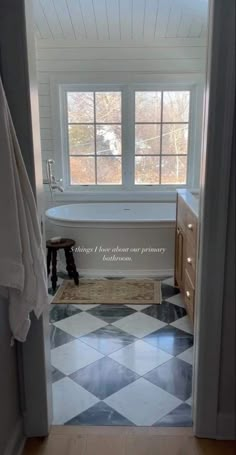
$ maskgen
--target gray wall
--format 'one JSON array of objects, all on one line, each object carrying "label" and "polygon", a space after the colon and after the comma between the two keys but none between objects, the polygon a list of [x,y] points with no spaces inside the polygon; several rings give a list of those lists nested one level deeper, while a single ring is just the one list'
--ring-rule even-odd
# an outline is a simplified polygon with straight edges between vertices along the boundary
[{"label": "gray wall", "polygon": [[[236,332],[235,328],[236,316],[235,287],[235,209],[236,205],[235,194],[235,170],[236,166],[235,157],[235,122],[234,124],[234,137],[232,147],[232,158],[230,182],[230,188],[227,227],[227,247],[226,254],[225,277],[224,303],[221,354],[220,389],[219,390],[219,419],[224,418],[224,428],[228,427],[229,433],[234,434],[236,440]],[[233,415],[235,420],[229,417]]]},{"label": "gray wall", "polygon": [[16,347],[10,347],[11,335],[8,322],[8,301],[0,296],[0,362],[1,366],[0,383],[0,453],[3,454],[14,434],[16,434],[16,438],[18,438],[22,432],[20,410],[18,394],[17,364],[16,357]]}]

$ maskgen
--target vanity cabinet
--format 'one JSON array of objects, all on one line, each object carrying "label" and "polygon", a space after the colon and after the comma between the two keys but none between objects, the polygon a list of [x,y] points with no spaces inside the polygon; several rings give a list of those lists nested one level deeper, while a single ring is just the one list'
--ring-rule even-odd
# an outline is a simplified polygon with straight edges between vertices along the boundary
[{"label": "vanity cabinet", "polygon": [[192,323],[194,320],[195,298],[196,268],[197,236],[198,224],[198,218],[197,213],[198,205],[198,201],[193,197],[191,193],[186,190],[181,190],[177,192],[176,217],[175,253],[175,285],[178,286],[184,297],[185,306]]}]

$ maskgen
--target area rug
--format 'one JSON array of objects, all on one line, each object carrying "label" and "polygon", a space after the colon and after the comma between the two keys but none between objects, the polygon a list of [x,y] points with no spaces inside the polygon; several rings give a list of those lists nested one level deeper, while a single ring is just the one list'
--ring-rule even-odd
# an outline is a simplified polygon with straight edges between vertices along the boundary
[{"label": "area rug", "polygon": [[149,280],[131,280],[121,279],[123,280],[109,279],[102,280],[96,279],[81,279],[79,286],[76,286],[73,281],[64,280],[54,297],[51,304],[66,304],[64,303],[78,304],[138,304],[142,305],[147,304],[161,304],[161,284],[159,281]]}]

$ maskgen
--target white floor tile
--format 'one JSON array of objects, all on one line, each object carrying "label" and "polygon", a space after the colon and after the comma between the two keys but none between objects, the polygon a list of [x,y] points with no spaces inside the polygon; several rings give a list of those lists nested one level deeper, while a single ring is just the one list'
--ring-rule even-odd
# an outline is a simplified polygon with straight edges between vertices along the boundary
[{"label": "white floor tile", "polygon": [[77,308],[83,310],[81,311],[86,311],[92,308],[94,308],[98,306],[100,304],[73,304],[73,306]]},{"label": "white floor tile", "polygon": [[142,311],[144,309],[149,307],[150,306],[152,305],[140,305],[130,304],[126,304],[126,306],[131,308],[137,311]]},{"label": "white floor tile", "polygon": [[168,285],[175,287],[173,286],[175,286],[174,283],[174,277],[170,277],[164,280],[162,280],[162,283]]},{"label": "white floor tile", "polygon": [[51,361],[53,366],[65,374],[68,375],[86,366],[105,356],[86,344],[78,340],[74,341],[70,342],[51,350]]},{"label": "white floor tile", "polygon": [[184,301],[183,297],[181,293],[177,294],[173,296],[166,299],[166,301],[183,308],[185,308]]},{"label": "white floor tile", "polygon": [[170,324],[173,326],[188,333],[193,334],[193,327],[191,322],[188,316],[189,315],[187,315],[182,318]]},{"label": "white floor tile", "polygon": [[186,403],[191,406],[192,406],[192,396],[187,400],[184,402]]},{"label": "white floor tile", "polygon": [[95,404],[99,401],[96,397],[77,384],[69,378],[63,378],[53,384],[53,424],[56,425],[64,424],[66,422],[89,408]]},{"label": "white floor tile", "polygon": [[192,347],[188,349],[177,356],[180,359],[192,365],[193,363],[193,347]]},{"label": "white floor tile", "polygon": [[114,360],[132,370],[138,374],[143,375],[160,365],[172,358],[171,355],[140,340],[119,350],[109,355]]},{"label": "white floor tile", "polygon": [[124,331],[129,333],[139,338],[141,338],[161,328],[166,325],[166,324],[158,320],[139,312],[136,313],[121,319],[113,323],[113,325],[119,328]]},{"label": "white floor tile", "polygon": [[108,324],[107,323],[96,317],[85,312],[77,314],[60,321],[56,322],[54,325],[64,331],[75,337],[80,337],[98,329]]},{"label": "white floor tile", "polygon": [[104,400],[111,407],[134,423],[139,426],[151,426],[158,420],[182,403],[180,400],[142,378],[122,389]]}]

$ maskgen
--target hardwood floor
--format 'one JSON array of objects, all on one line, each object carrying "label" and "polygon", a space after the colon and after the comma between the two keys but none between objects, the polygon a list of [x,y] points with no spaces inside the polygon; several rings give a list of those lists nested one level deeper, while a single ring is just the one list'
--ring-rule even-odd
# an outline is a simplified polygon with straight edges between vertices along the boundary
[{"label": "hardwood floor", "polygon": [[49,437],[44,439],[36,438],[27,441],[23,455],[235,455],[236,451],[236,441],[218,441],[193,438],[192,429],[182,428],[138,428],[116,427],[100,427],[56,426],[51,429]]}]

